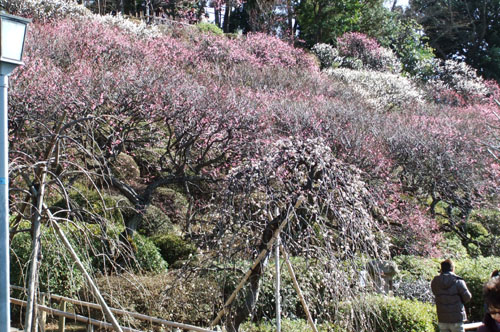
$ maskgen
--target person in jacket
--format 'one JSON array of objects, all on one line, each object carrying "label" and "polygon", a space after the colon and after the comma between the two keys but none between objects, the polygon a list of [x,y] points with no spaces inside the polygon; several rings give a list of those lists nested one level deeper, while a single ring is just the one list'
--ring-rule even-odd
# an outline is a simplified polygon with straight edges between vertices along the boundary
[{"label": "person in jacket", "polygon": [[485,285],[483,289],[483,294],[487,311],[487,312],[483,320],[483,325],[479,327],[478,332],[500,332],[500,278],[499,274],[497,270],[495,270],[490,279]]},{"label": "person in jacket", "polygon": [[464,304],[470,301],[472,296],[467,287],[465,281],[454,273],[454,264],[449,258],[441,263],[440,275],[434,277],[431,283],[431,288],[435,298],[438,320],[438,325],[441,332],[464,332],[464,323],[467,319]]}]

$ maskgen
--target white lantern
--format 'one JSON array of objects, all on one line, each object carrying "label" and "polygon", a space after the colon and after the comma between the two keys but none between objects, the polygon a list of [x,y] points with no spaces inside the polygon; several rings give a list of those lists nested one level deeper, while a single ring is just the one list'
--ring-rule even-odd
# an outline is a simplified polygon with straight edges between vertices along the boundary
[{"label": "white lantern", "polygon": [[22,65],[22,59],[27,26],[30,20],[24,18],[11,15],[0,12],[0,61],[10,63],[17,65]]}]

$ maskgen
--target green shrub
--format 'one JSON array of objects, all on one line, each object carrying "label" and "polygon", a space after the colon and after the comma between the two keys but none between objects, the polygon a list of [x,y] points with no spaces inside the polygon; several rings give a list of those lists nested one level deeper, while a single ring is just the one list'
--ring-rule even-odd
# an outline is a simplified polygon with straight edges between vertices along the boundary
[{"label": "green shrub", "polygon": [[470,226],[466,229],[468,236],[479,243],[479,249],[481,250],[481,254],[485,256],[495,255],[496,256],[500,255],[500,246],[496,245],[500,237],[500,231],[498,227],[500,220],[500,210],[482,209],[480,210],[472,210],[469,221]]},{"label": "green shrub", "polygon": [[168,265],[166,261],[162,257],[159,250],[155,245],[152,240],[141,235],[135,232],[133,243],[135,246],[135,255],[137,262],[136,269],[141,270],[157,273],[163,272],[167,269]]},{"label": "green shrub", "polygon": [[482,289],[484,284],[489,278],[493,269],[500,269],[500,257],[477,257],[479,258],[459,260],[455,262],[456,268],[456,274],[463,277],[472,295],[472,300],[466,306],[469,321],[473,322],[482,321],[484,314],[484,303],[482,295]]},{"label": "green shrub", "polygon": [[373,324],[375,332],[433,332],[438,330],[436,324],[437,320],[435,305],[422,303],[418,301],[407,300],[395,297],[377,296],[372,296],[366,303],[366,311],[370,320]]},{"label": "green shrub", "polygon": [[456,260],[465,259],[469,257],[468,251],[463,245],[460,239],[456,234],[452,233],[444,233],[444,240],[439,245],[439,250],[442,254],[443,257],[447,257]]},{"label": "green shrub", "polygon": [[196,24],[196,26],[200,32],[206,33],[210,33],[216,35],[222,35],[224,34],[223,30],[216,25],[214,24],[202,22],[203,23],[201,23]]},{"label": "green shrub", "polygon": [[[100,223],[105,219],[114,223],[123,224],[124,219],[133,213],[133,209],[129,201],[125,196],[117,195],[109,195],[103,191],[99,192],[95,187],[84,183],[76,183],[68,193],[72,210],[77,211],[83,220],[88,223]],[[67,203],[63,198],[51,205],[51,210],[55,215],[61,209],[67,209]]]},{"label": "green shrub", "polygon": [[[172,223],[180,226],[186,219],[186,214],[188,209],[189,203],[187,198],[183,194],[181,189],[177,188],[176,189],[163,187],[157,189],[152,199],[152,204],[162,210],[163,213],[166,214]],[[163,233],[171,232],[171,228],[168,231]]]},{"label": "green shrub", "polygon": [[440,260],[433,258],[424,258],[416,256],[403,255],[401,256],[397,256],[393,258],[397,265],[400,271],[399,275],[397,277],[398,279],[411,280],[424,280],[431,281],[433,277],[439,273],[439,266]]},{"label": "green shrub", "polygon": [[[56,235],[53,229],[42,226],[41,233],[41,259],[39,274],[39,285],[41,291],[49,292],[61,295],[70,296],[75,293],[83,286],[84,282],[83,276],[76,266],[67,250]],[[31,255],[31,237],[29,233],[19,233],[13,239],[11,243],[10,260],[10,276],[11,284],[21,286],[26,286],[28,281],[25,279],[29,270]],[[90,265],[90,260],[70,236],[73,230],[65,230],[73,247],[79,256],[83,264],[88,269]]]},{"label": "green shrub", "polygon": [[121,153],[115,158],[117,159],[112,160],[112,170],[116,177],[120,179],[136,180],[137,181],[140,177],[140,171],[138,166],[133,157],[125,153]]},{"label": "green shrub", "polygon": [[[300,319],[285,319],[287,318],[281,320],[281,331],[286,332],[301,332],[312,331],[312,329],[306,320]],[[271,321],[262,321],[258,323],[247,322],[241,325],[240,330],[247,332],[272,332],[276,331],[276,321],[275,320]],[[321,324],[317,324],[316,327],[319,332],[333,332],[342,331],[341,329],[329,323],[325,323]]]},{"label": "green shrub", "polygon": [[176,261],[188,259],[190,255],[194,255],[196,252],[196,247],[192,244],[182,238],[182,237],[175,234],[164,234],[159,236],[153,237],[152,240],[159,249],[159,251],[164,260],[170,265],[174,264]]}]

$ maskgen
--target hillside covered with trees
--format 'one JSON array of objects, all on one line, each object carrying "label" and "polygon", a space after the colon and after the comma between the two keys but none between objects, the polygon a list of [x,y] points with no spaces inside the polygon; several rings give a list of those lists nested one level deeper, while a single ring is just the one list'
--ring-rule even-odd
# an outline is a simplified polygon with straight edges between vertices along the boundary
[{"label": "hillside covered with trees", "polygon": [[[235,27],[251,24],[239,35],[207,23],[150,25],[118,15],[96,15],[82,5],[62,0],[0,0],[0,6],[11,14],[32,18],[27,38],[24,63],[10,78],[9,105],[9,153],[11,284],[95,302],[94,296],[62,239],[66,238],[110,305],[174,321],[209,327],[238,283],[279,228],[281,241],[291,260],[313,316],[322,331],[434,331],[436,321],[428,284],[443,257],[456,259],[458,272],[467,280],[475,299],[468,308],[471,321],[482,320],[481,286],[493,268],[500,268],[499,152],[500,94],[496,40],[487,40],[488,47],[457,47],[459,34],[445,42],[432,38],[431,19],[423,0],[412,4],[407,11],[385,9],[380,2],[302,1],[293,13],[297,27],[286,31],[286,20],[256,1],[261,13],[249,10],[252,0],[232,12]],[[249,281],[218,324],[228,331],[269,331],[274,317],[273,265],[271,252],[251,272]],[[395,261],[400,269],[392,296],[376,294],[359,276],[368,262],[375,259]],[[305,315],[292,285],[291,276],[284,272],[282,284],[282,305],[289,331],[306,330]],[[161,330],[125,316],[119,323],[138,329]],[[12,305],[13,324],[25,324],[26,311]],[[253,14],[243,20],[245,9]]]}]

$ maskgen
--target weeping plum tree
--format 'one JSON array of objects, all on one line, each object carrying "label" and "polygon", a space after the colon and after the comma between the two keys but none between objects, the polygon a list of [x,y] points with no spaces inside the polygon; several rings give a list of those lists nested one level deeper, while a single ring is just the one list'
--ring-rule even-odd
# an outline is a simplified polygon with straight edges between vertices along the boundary
[{"label": "weeping plum tree", "polygon": [[[247,259],[264,249],[278,226],[287,218],[291,218],[280,237],[291,254],[304,257],[314,265],[320,266],[321,276],[322,302],[316,312],[319,318],[335,319],[327,309],[328,305],[354,298],[358,290],[355,260],[361,256],[383,257],[388,253],[384,236],[372,214],[377,208],[372,197],[363,180],[363,174],[357,169],[336,159],[332,152],[321,139],[306,139],[291,138],[279,140],[270,144],[261,143],[259,156],[247,160],[229,173],[227,187],[221,199],[225,208],[220,211],[219,222],[213,225],[213,239],[222,260],[230,257]],[[252,314],[258,299],[262,275],[267,263],[267,258],[253,270],[241,301],[231,307],[225,323],[228,331],[237,331],[240,324]]]}]

